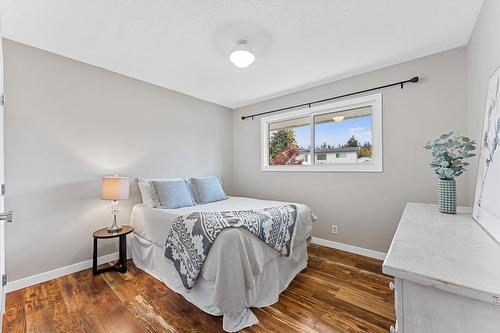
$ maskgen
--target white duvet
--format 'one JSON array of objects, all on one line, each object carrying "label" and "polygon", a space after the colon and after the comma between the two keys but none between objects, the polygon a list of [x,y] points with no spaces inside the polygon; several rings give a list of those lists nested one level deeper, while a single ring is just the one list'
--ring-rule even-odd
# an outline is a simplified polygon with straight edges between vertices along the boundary
[{"label": "white duvet", "polygon": [[239,197],[230,197],[226,200],[202,205],[177,209],[153,209],[141,204],[134,206],[130,222],[135,227],[131,245],[134,264],[163,281],[168,287],[182,295],[203,310],[214,315],[223,315],[223,330],[233,332],[259,322],[249,308],[255,306],[260,307],[275,303],[278,299],[279,293],[286,288],[296,274],[307,266],[307,240],[311,235],[314,216],[308,207],[302,204],[297,204],[297,218],[295,226],[295,239],[290,258],[282,256],[275,250],[244,229],[238,228],[224,230],[215,241],[194,286],[191,290],[185,289],[171,261],[163,256],[166,239],[171,226],[176,217],[198,211],[219,211],[260,209],[279,205],[285,202],[270,201]]}]

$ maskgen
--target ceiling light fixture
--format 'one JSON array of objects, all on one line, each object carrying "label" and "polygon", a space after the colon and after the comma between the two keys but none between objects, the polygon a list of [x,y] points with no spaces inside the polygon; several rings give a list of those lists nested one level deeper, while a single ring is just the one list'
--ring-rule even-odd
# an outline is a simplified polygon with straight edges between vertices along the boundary
[{"label": "ceiling light fixture", "polygon": [[238,68],[246,68],[254,62],[255,58],[253,53],[246,40],[240,40],[235,46],[231,53],[229,57],[230,61]]},{"label": "ceiling light fixture", "polygon": [[344,120],[345,118],[345,116],[334,116],[332,119],[336,122],[340,122]]}]

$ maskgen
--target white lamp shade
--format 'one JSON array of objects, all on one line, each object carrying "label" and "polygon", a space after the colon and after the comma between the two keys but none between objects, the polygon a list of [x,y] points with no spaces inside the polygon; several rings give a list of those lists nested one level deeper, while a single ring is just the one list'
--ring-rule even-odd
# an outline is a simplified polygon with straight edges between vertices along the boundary
[{"label": "white lamp shade", "polygon": [[252,51],[248,45],[246,40],[240,40],[230,54],[229,59],[236,67],[241,68],[246,68],[255,61],[255,57]]},{"label": "white lamp shade", "polygon": [[101,200],[119,200],[128,199],[129,195],[129,177],[109,176],[102,177],[101,196]]}]

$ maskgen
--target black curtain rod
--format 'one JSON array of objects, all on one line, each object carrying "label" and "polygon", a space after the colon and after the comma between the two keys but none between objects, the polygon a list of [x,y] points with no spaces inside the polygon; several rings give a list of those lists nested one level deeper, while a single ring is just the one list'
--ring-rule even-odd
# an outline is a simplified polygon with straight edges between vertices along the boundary
[{"label": "black curtain rod", "polygon": [[291,106],[273,110],[263,112],[241,117],[241,121],[249,118],[254,119],[254,117],[268,114],[300,107],[308,106],[311,107],[311,105],[323,102],[337,99],[347,97],[372,91],[377,90],[383,89],[399,85],[403,90],[404,84],[409,83],[415,83],[419,82],[419,78],[420,77],[416,76],[411,79],[394,83],[376,87],[355,92],[328,98],[307,103],[299,104]]}]

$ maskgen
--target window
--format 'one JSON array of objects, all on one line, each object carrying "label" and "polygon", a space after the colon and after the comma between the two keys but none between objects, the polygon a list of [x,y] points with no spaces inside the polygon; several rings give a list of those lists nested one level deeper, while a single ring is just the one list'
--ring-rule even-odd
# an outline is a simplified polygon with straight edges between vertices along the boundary
[{"label": "window", "polygon": [[262,170],[267,171],[339,171],[382,172],[382,98],[381,94],[376,94],[287,112],[262,118]]},{"label": "window", "polygon": [[320,153],[316,153],[316,158],[318,161],[322,161],[326,160],[326,154]]},{"label": "window", "polygon": [[303,165],[308,163],[308,157],[311,139],[311,134],[310,117],[299,117],[276,122],[271,122],[267,124],[268,130],[269,154],[268,152],[268,165]]}]

